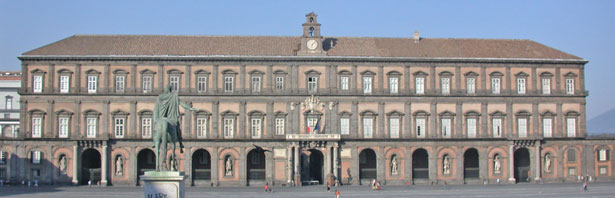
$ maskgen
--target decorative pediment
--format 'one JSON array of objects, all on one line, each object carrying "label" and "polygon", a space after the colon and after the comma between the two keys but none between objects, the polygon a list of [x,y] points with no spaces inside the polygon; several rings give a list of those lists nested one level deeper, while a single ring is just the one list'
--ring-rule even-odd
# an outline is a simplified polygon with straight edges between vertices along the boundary
[{"label": "decorative pediment", "polygon": [[389,71],[387,74],[387,75],[392,76],[401,76],[402,74],[403,73],[394,70],[393,71]]},{"label": "decorative pediment", "polygon": [[418,76],[428,76],[428,73],[421,71],[416,71],[418,72],[414,72],[413,75]]},{"label": "decorative pediment", "polygon": [[366,75],[371,76],[376,75],[376,73],[369,70],[366,70],[360,73],[362,75]]},{"label": "decorative pediment", "polygon": [[490,116],[500,116],[501,117],[506,116],[506,113],[500,111],[496,111],[492,113],[491,112]]},{"label": "decorative pediment", "polygon": [[556,114],[548,110],[544,112],[540,115],[550,117],[556,116]]},{"label": "decorative pediment", "polygon": [[577,77],[577,74],[576,74],[572,72],[569,72],[565,74],[564,73],[564,77]]},{"label": "decorative pediment", "polygon": [[359,114],[362,116],[377,116],[378,114],[370,110],[367,110],[362,112]]},{"label": "decorative pediment", "polygon": [[203,70],[201,69],[194,72],[196,75],[208,75],[211,73],[209,71]]},{"label": "decorative pediment", "polygon": [[548,72],[543,72],[540,74],[540,78],[541,77],[549,78],[554,76],[552,73]]},{"label": "decorative pediment", "polygon": [[351,72],[347,70],[342,70],[338,72],[338,75],[352,75],[352,72]]},{"label": "decorative pediment", "polygon": [[430,116],[430,113],[427,112],[422,110],[420,110],[415,112],[414,111],[413,116]]},{"label": "decorative pediment", "polygon": [[222,71],[222,74],[229,74],[234,75],[238,74],[238,73],[230,69],[229,69]]},{"label": "decorative pediment", "polygon": [[348,117],[352,116],[352,113],[351,113],[347,111],[341,111],[343,112],[339,112],[338,115],[338,116],[343,117]]},{"label": "decorative pediment", "polygon": [[464,75],[468,77],[475,77],[479,76],[479,74],[472,71],[470,71],[464,74]]},{"label": "decorative pediment", "polygon": [[140,70],[140,74],[155,74],[157,73],[153,71],[148,69],[146,69],[141,71]]},{"label": "decorative pediment", "polygon": [[489,75],[493,77],[500,77],[504,76],[504,74],[498,71],[495,71],[489,74]]},{"label": "decorative pediment", "polygon": [[117,75],[118,74],[122,74],[125,75],[130,73],[122,69],[117,69],[112,72],[112,73]]},{"label": "decorative pediment", "polygon": [[454,74],[448,71],[442,71],[444,72],[440,72],[439,75],[439,76],[448,77],[455,75]]},{"label": "decorative pediment", "polygon": [[405,115],[405,114],[398,111],[394,111],[396,110],[392,111],[388,113],[385,114],[388,116],[396,116],[400,117]]},{"label": "decorative pediment", "polygon": [[259,70],[253,70],[248,73],[251,75],[264,75],[264,72],[263,72]]},{"label": "decorative pediment", "polygon": [[275,75],[284,75],[288,74],[288,73],[282,70],[277,70],[273,72]]},{"label": "decorative pediment", "polygon": [[455,116],[456,114],[452,112],[448,111],[444,111],[440,113],[439,112],[439,116]]},{"label": "decorative pediment", "polygon": [[531,113],[527,112],[529,111],[522,110],[520,111],[519,111],[514,115],[519,116],[531,116]]},{"label": "decorative pediment", "polygon": [[526,73],[524,72],[520,72],[516,74],[515,75],[515,76],[520,77],[526,77],[530,76]]}]

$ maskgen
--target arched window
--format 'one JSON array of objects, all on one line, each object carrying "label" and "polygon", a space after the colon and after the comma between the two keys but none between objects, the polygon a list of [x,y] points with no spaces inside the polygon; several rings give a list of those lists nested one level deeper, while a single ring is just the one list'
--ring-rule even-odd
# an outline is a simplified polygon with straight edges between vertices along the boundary
[{"label": "arched window", "polygon": [[314,37],[314,27],[310,27],[309,32],[310,37]]}]

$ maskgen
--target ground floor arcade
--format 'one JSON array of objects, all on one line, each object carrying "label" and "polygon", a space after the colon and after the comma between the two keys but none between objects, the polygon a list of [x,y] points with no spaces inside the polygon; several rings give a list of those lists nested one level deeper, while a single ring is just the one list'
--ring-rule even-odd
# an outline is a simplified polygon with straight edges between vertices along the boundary
[{"label": "ground floor arcade", "polygon": [[[178,160],[173,164],[188,175],[187,185],[200,186],[232,186],[261,185],[267,182],[273,185],[304,185],[325,184],[329,179],[341,184],[364,185],[375,179],[386,185],[420,184],[509,183],[542,181],[547,182],[557,182],[576,181],[579,176],[590,176],[597,181],[614,180],[615,163],[612,159],[615,140],[603,139],[573,140],[499,140],[397,141],[318,139],[289,139],[285,140],[235,141],[186,141],[183,154],[177,151]],[[3,141],[0,147],[6,156],[0,164],[0,178],[14,182],[35,180],[43,184],[86,184],[90,181],[104,185],[139,185],[139,175],[155,168],[155,153],[148,141]]]}]

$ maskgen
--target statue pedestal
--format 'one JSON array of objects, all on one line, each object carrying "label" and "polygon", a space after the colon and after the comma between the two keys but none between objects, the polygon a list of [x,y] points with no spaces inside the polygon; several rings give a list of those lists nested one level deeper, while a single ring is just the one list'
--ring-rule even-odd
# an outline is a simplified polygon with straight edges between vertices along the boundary
[{"label": "statue pedestal", "polygon": [[139,178],[144,182],[144,198],[157,198],[161,197],[170,198],[185,198],[185,189],[184,191],[185,182],[184,181],[186,177],[184,172],[160,171],[149,171]]}]

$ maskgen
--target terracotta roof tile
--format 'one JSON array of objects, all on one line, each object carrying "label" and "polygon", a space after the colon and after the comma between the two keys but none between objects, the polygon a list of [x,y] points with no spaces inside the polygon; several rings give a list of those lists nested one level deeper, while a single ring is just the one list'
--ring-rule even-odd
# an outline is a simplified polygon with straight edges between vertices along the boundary
[{"label": "terracotta roof tile", "polygon": [[[300,47],[301,37],[249,36],[179,36],[157,35],[75,35],[25,53],[22,55],[163,55],[175,56],[204,55],[213,56],[217,55],[250,56],[295,56],[297,51]],[[326,37],[323,45],[329,56],[362,56],[385,57],[457,58],[516,58],[539,59],[583,59],[552,48],[530,40],[486,39],[459,39],[423,38],[416,44],[412,38],[339,37]],[[333,48],[329,48],[331,39],[335,42]]]}]

